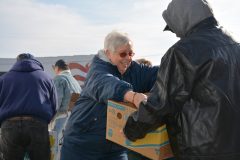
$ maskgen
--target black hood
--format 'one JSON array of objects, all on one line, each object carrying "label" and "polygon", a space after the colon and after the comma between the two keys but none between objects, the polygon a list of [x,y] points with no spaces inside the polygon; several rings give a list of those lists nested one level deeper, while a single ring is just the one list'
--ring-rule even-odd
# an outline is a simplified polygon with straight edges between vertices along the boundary
[{"label": "black hood", "polygon": [[168,28],[170,28],[172,32],[174,32],[177,36],[181,38],[186,36],[186,33],[193,27],[199,23],[203,20],[209,17],[212,17],[213,15],[212,9],[206,0],[172,0],[169,4],[167,9],[164,11],[162,15],[164,19],[167,24]]}]

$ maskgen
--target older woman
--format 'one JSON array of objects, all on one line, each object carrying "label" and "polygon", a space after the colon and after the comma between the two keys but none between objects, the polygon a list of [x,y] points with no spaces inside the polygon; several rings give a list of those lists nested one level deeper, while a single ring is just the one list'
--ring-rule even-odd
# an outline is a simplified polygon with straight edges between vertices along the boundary
[{"label": "older woman", "polygon": [[151,67],[139,64],[132,60],[134,54],[132,42],[126,34],[114,31],[108,34],[105,39],[104,45],[104,49],[99,51],[95,57],[94,57],[83,88],[81,95],[76,104],[69,119],[64,135],[64,139],[61,156],[61,160],[119,160],[127,160],[127,155],[124,148],[116,144],[105,139],[106,128],[107,102],[110,99],[117,101],[125,101],[135,103],[135,105],[139,105],[140,100],[146,98],[146,95],[141,94],[150,91],[156,79],[158,67]]}]

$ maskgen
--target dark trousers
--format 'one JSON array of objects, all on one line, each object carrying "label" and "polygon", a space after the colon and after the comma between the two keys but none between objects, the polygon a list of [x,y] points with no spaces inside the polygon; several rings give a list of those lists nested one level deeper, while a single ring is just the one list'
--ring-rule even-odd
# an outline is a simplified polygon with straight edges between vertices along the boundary
[{"label": "dark trousers", "polygon": [[23,160],[25,153],[29,153],[28,154],[31,160],[49,160],[50,158],[50,146],[48,128],[48,124],[38,120],[34,119],[30,119],[26,120],[7,120],[2,123],[1,127],[0,150],[0,160]]},{"label": "dark trousers", "polygon": [[87,134],[85,135],[81,135],[77,138],[76,136],[76,139],[71,139],[64,137],[64,140],[63,145],[61,151],[61,156],[60,160],[128,160],[127,155],[125,149],[111,142],[109,142],[105,139],[102,139],[100,135],[99,139],[96,135]]},{"label": "dark trousers", "polygon": [[133,151],[129,150],[128,153],[128,160],[151,160],[149,158],[145,157],[142,155]]}]

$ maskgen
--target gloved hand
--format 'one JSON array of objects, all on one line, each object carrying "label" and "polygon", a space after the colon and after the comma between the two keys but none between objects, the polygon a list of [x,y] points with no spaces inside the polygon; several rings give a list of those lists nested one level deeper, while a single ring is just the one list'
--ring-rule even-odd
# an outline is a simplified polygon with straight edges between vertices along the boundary
[{"label": "gloved hand", "polygon": [[126,124],[123,130],[124,133],[127,138],[131,141],[136,141],[138,139],[144,138],[146,134],[147,133],[143,133],[142,131],[142,127],[138,124],[134,124],[134,120],[133,117],[130,116],[128,119]]}]

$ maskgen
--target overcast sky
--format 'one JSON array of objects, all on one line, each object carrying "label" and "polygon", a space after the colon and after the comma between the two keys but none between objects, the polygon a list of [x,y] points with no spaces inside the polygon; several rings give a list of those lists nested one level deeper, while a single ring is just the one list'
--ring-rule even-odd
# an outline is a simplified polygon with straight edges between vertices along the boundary
[{"label": "overcast sky", "polygon": [[[162,32],[165,25],[161,15],[163,11],[171,0],[0,0],[0,58],[15,58],[19,53],[28,52],[32,53],[37,57],[94,54],[99,50],[103,48],[103,42],[105,35],[113,30],[118,30],[127,32],[133,41],[136,54],[135,58],[146,58],[150,60],[155,64],[159,64],[162,56],[170,46],[178,40],[175,35],[169,32]],[[218,21],[239,40],[240,32],[240,23],[239,19],[240,15],[240,9],[239,11],[240,2],[236,0],[208,0],[212,5],[213,10]]]}]

